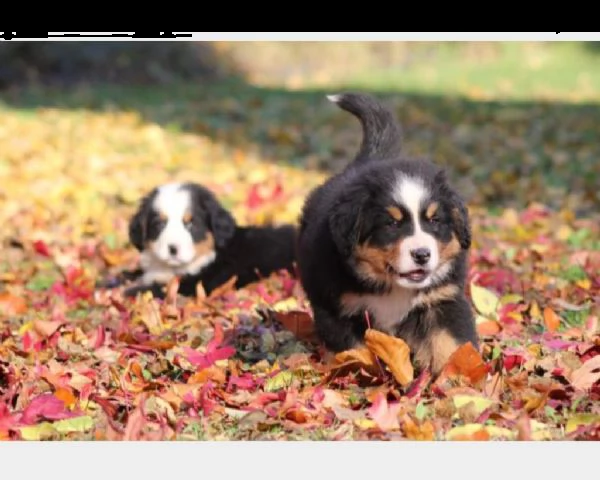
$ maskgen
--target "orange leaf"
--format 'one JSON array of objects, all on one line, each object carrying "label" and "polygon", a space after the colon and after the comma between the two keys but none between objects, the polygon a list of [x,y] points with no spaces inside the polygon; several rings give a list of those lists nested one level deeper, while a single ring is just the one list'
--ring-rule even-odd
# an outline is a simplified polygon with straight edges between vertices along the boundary
[{"label": "orange leaf", "polygon": [[366,366],[370,367],[375,365],[376,358],[372,352],[368,349],[363,347],[364,348],[358,348],[352,349],[337,353],[335,356],[335,362],[339,364],[360,363]]},{"label": "orange leaf", "polygon": [[237,276],[233,275],[228,281],[214,289],[210,294],[208,298],[213,299],[218,297],[230,291],[235,289],[235,285],[237,281]]},{"label": "orange leaf", "polygon": [[412,440],[433,441],[435,436],[434,426],[430,421],[426,421],[418,426],[408,415],[405,415],[402,426],[404,433],[408,439]]},{"label": "orange leaf", "polygon": [[25,313],[27,310],[27,304],[23,298],[10,294],[12,293],[4,292],[0,294],[0,313],[4,314],[8,316],[13,316]]},{"label": "orange leaf", "polygon": [[489,320],[484,322],[477,324],[477,330],[479,335],[484,336],[490,336],[495,335],[501,331],[500,325],[495,320]]},{"label": "orange leaf", "polygon": [[450,357],[439,378],[444,378],[448,376],[453,376],[460,375],[468,378],[472,384],[476,384],[486,376],[488,369],[481,356],[471,343],[469,342],[460,346]]},{"label": "orange leaf", "polygon": [[294,334],[299,340],[311,342],[315,340],[314,329],[314,324],[310,315],[306,312],[298,310],[289,310],[291,311],[280,312],[274,311],[273,314],[276,320],[280,322],[286,329],[294,333]]},{"label": "orange leaf", "polygon": [[377,330],[368,328],[365,333],[365,341],[367,348],[384,361],[392,373],[397,382],[404,386],[408,385],[414,378],[414,370],[410,358],[410,350],[408,346],[402,339],[388,335]]},{"label": "orange leaf", "polygon": [[225,373],[222,369],[217,367],[213,365],[213,366],[203,369],[195,373],[189,377],[187,383],[191,385],[192,384],[203,384],[210,380],[211,380],[218,384],[222,384],[225,383],[226,377]]},{"label": "orange leaf", "polygon": [[560,325],[561,321],[560,317],[549,307],[545,307],[543,312],[544,322],[546,327],[549,332],[555,332]]},{"label": "orange leaf", "polygon": [[63,401],[63,402],[67,408],[72,406],[76,401],[77,400],[70,389],[63,388],[59,388],[55,391],[54,396]]}]

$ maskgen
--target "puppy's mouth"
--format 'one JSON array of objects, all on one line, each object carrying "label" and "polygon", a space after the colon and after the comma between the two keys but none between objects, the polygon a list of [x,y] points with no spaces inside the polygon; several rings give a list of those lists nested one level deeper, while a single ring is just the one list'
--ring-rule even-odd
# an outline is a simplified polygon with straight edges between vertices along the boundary
[{"label": "puppy's mouth", "polygon": [[400,278],[406,279],[414,283],[420,283],[424,281],[429,275],[430,271],[420,268],[412,270],[405,272],[401,272],[399,271],[391,265],[387,263],[388,271]]}]

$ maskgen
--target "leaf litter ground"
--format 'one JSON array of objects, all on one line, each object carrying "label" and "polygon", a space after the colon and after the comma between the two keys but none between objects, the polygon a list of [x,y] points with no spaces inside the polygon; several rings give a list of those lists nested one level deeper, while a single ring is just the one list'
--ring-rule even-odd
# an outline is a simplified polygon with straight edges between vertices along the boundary
[{"label": "leaf litter ground", "polygon": [[[471,206],[474,228],[474,243],[467,291],[475,309],[482,342],[481,352],[461,347],[435,382],[426,372],[413,372],[400,345],[392,345],[372,334],[373,349],[334,356],[321,349],[313,337],[310,308],[297,281],[287,274],[276,274],[236,292],[229,283],[207,297],[201,288],[194,299],[177,296],[175,283],[164,303],[145,295],[134,300],[124,299],[119,289],[95,289],[95,283],[135,264],[138,256],[126,242],[126,224],[141,193],[166,180],[199,180],[214,190],[242,223],[294,222],[305,196],[326,174],[284,164],[249,145],[242,147],[192,132],[174,131],[146,121],[132,112],[40,109],[29,115],[6,107],[0,122],[2,254],[0,273],[0,439],[190,440],[269,439],[510,440],[597,439],[600,432],[600,341],[598,335],[600,287],[599,219],[575,217],[572,207],[554,210],[530,201],[525,208],[487,208],[475,198]],[[271,141],[287,153],[302,131],[273,131]],[[347,123],[333,144],[350,152],[356,143],[343,144],[357,126]],[[255,109],[280,111],[283,107],[280,99],[257,102]],[[316,118],[317,137],[330,129],[324,119]],[[418,124],[424,113],[411,103],[403,111],[413,111]]]}]

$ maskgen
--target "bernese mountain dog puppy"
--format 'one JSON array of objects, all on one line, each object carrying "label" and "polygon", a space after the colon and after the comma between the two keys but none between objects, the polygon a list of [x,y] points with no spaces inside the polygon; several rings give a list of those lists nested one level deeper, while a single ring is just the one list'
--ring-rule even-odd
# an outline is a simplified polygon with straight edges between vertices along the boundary
[{"label": "bernese mountain dog puppy", "polygon": [[180,283],[178,292],[185,296],[195,296],[197,283],[201,282],[207,294],[233,277],[238,277],[234,287],[239,288],[285,268],[294,274],[296,229],[291,224],[277,227],[267,226],[239,227],[232,215],[224,208],[211,191],[198,183],[167,183],[155,188],[142,198],[136,212],[129,222],[129,237],[131,244],[140,251],[139,284],[126,290],[125,296],[134,296],[139,292],[150,290],[157,298],[164,298],[163,286],[175,276],[179,277]]},{"label": "bernese mountain dog puppy", "polygon": [[409,345],[416,366],[430,369],[436,376],[459,345],[470,341],[478,349],[478,342],[473,313],[464,291],[471,232],[468,211],[462,198],[450,186],[443,170],[426,159],[404,157],[402,150],[402,130],[394,114],[374,97],[358,92],[327,96],[329,100],[355,116],[361,123],[363,135],[362,144],[353,162],[308,195],[300,217],[298,263],[301,282],[313,310],[316,333],[328,349],[337,352],[361,346],[369,320],[372,328],[400,337]]}]

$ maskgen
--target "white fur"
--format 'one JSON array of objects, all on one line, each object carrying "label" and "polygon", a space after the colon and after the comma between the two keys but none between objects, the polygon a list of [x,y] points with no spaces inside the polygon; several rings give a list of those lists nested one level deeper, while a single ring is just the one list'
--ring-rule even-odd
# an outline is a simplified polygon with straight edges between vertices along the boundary
[{"label": "white fur", "polygon": [[326,95],[327,99],[332,102],[334,103],[338,103],[340,101],[341,97],[341,95],[339,94],[329,94],[331,95]]},{"label": "white fur", "polygon": [[409,290],[404,288],[395,287],[390,293],[383,295],[363,295],[353,294],[345,296],[342,308],[344,314],[351,315],[363,312],[368,309],[373,315],[370,320],[373,327],[388,333],[393,334],[395,329],[405,318],[408,313],[413,307],[413,300],[417,293],[414,289]]},{"label": "white fur", "polygon": [[[183,222],[186,213],[192,213],[192,205],[189,191],[181,189],[181,183],[169,183],[160,187],[153,202],[152,207],[155,211],[163,214],[167,219],[167,223],[157,239],[149,244],[148,248],[141,253],[140,260],[140,266],[145,272],[141,281],[148,284],[153,282],[166,283],[175,275],[192,274],[197,274],[205,267],[214,261],[216,256],[215,251],[198,257],[196,246],[190,232]],[[173,256],[169,251],[170,244],[177,248],[177,253]]]},{"label": "white fur", "polygon": [[[395,268],[401,273],[405,273],[421,268],[434,272],[440,260],[437,241],[433,236],[422,230],[421,219],[421,213],[430,194],[429,190],[420,179],[401,175],[397,178],[392,195],[395,201],[405,206],[410,213],[414,228],[413,235],[403,239],[397,264]],[[397,282],[399,286],[412,289],[422,289],[432,284],[433,276],[429,275],[420,283],[413,282],[406,278],[398,278]],[[416,264],[411,255],[411,251],[419,248],[428,248],[432,254],[428,262],[423,266]]]}]

